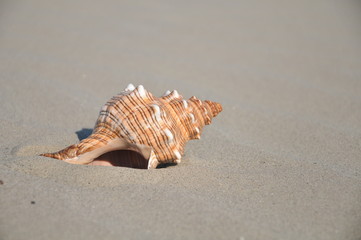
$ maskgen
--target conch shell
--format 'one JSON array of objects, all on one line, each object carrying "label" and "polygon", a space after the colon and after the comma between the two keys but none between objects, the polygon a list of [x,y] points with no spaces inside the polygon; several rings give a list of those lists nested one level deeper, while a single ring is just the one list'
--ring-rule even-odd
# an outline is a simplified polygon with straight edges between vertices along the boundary
[{"label": "conch shell", "polygon": [[201,132],[203,127],[211,123],[212,118],[222,111],[222,107],[219,103],[208,101],[202,101],[193,96],[188,100],[184,100],[182,96],[175,90],[171,92],[167,91],[163,96],[159,98],[155,97],[141,85],[136,88],[130,83],[125,90],[111,99],[102,107],[92,134],[87,138],[58,152],[41,154],[43,156],[59,159],[69,163],[78,164],[122,166],[147,169],[156,168],[159,164],[168,163],[180,163],[186,142],[192,139],[200,139]]}]

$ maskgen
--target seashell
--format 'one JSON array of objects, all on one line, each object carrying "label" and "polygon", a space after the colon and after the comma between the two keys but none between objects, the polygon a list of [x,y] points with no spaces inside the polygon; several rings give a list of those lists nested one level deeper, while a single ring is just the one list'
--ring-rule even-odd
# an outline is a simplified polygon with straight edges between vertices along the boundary
[{"label": "seashell", "polygon": [[201,133],[204,126],[210,124],[213,117],[222,111],[222,106],[218,103],[206,100],[202,101],[193,96],[187,101],[175,90],[171,92],[167,91],[162,97],[158,98],[154,96],[141,85],[135,88],[132,84],[129,84],[124,91],[110,99],[101,109],[100,113],[92,133],[89,137],[56,153],[45,153],[40,155],[59,159],[69,163],[78,164],[99,165],[122,166],[147,169],[156,168],[158,164],[169,163],[180,163],[186,142],[192,139],[200,139]]}]

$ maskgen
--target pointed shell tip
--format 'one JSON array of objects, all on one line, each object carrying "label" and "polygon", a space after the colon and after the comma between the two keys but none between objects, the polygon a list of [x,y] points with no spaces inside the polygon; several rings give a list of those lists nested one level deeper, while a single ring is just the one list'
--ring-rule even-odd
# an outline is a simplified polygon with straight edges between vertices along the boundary
[{"label": "pointed shell tip", "polygon": [[205,103],[210,107],[212,114],[213,117],[217,116],[223,109],[222,105],[216,102],[208,101],[210,100],[205,100]]}]

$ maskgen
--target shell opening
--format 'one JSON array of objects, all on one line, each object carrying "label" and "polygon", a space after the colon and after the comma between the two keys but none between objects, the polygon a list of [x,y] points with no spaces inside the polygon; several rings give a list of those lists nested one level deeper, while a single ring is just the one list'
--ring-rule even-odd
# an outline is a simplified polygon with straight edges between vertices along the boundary
[{"label": "shell opening", "polygon": [[[134,168],[145,169],[156,168],[159,163],[151,147],[139,144],[132,144],[122,139],[115,139],[110,141],[105,145],[92,146],[92,148],[89,152],[88,148],[82,148],[80,145],[85,143],[70,146],[56,153],[40,154],[43,156],[50,157],[65,161],[65,162],[75,164],[110,166],[117,166]],[[75,149],[81,149],[85,151],[72,151]]]},{"label": "shell opening", "polygon": [[117,150],[113,151],[107,152],[103,154],[96,158],[91,162],[87,165],[108,166],[112,166],[125,167],[143,169],[148,169],[150,164],[149,163],[150,159],[146,159],[143,155],[138,152],[130,150]]},{"label": "shell opening", "polygon": [[131,144],[120,139],[115,139],[109,143],[105,146],[93,151],[94,155],[90,152],[89,156],[93,155],[93,159],[86,164],[90,165],[115,166],[143,169],[156,168],[158,161],[152,149],[145,145]]}]

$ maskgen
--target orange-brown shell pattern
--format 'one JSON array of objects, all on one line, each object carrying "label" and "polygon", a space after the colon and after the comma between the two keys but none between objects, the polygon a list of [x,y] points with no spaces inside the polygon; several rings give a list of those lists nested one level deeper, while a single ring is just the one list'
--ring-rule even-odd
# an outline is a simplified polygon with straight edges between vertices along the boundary
[{"label": "orange-brown shell pattern", "polygon": [[93,133],[87,138],[80,142],[56,153],[44,154],[42,155],[63,160],[71,159],[75,161],[81,155],[94,150],[105,146],[115,139],[121,139],[129,149],[135,148],[130,146],[145,146],[151,148],[150,156],[143,154],[145,158],[155,158],[156,162],[146,168],[156,167],[159,163],[179,163],[184,152],[184,147],[187,141],[200,138],[204,126],[210,124],[212,120],[218,113],[222,111],[222,106],[218,103],[206,100],[202,101],[193,96],[189,100],[184,99],[175,89],[173,92],[168,91],[161,97],[155,97],[141,85],[136,88],[130,83],[125,90],[112,98],[102,107],[94,128]]}]

